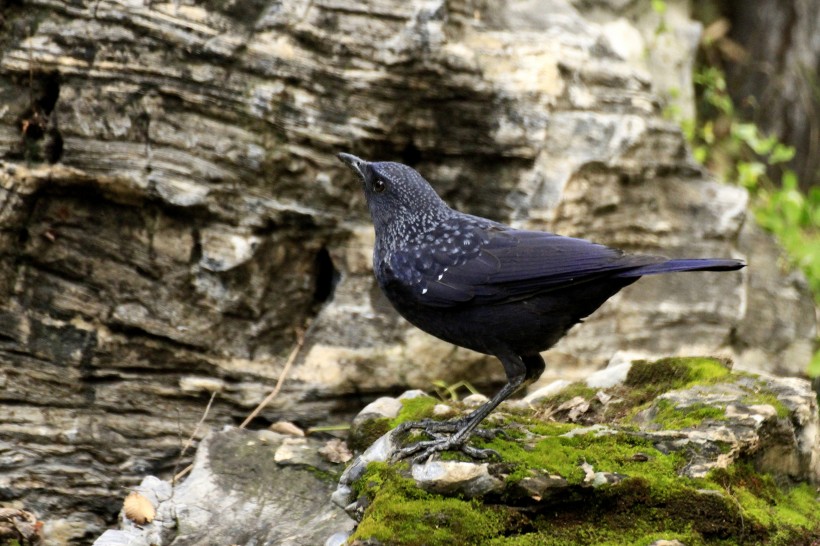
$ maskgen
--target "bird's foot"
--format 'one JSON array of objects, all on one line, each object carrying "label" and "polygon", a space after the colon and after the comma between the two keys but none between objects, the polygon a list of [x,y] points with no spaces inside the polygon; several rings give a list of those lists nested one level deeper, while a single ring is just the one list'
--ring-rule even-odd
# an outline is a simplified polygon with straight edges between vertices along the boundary
[{"label": "bird's foot", "polygon": [[495,451],[491,449],[484,449],[471,446],[466,443],[466,439],[458,439],[454,436],[446,436],[435,434],[434,440],[421,441],[397,451],[392,457],[394,461],[410,458],[413,464],[422,463],[436,453],[447,451],[460,451],[472,459],[483,460],[493,457],[500,459],[500,455]]},{"label": "bird's foot", "polygon": [[[400,433],[411,430],[421,430],[432,438],[431,440],[423,440],[399,450],[391,457],[395,461],[411,458],[412,463],[420,463],[427,459],[434,454],[445,451],[459,451],[473,459],[483,460],[492,457],[501,458],[497,452],[491,449],[478,448],[468,445],[467,441],[471,435],[458,432],[464,427],[466,420],[462,419],[451,421],[436,421],[427,419],[422,421],[414,422],[406,422],[396,427],[396,431]],[[479,429],[471,433],[485,439],[492,439],[499,435],[506,435],[505,431],[498,429]]]},{"label": "bird's foot", "polygon": [[[419,421],[408,421],[398,425],[395,429],[397,433],[403,433],[412,430],[420,430],[434,437],[438,437],[443,433],[453,434],[462,429],[469,422],[469,415],[460,419],[445,421],[439,421],[431,419],[426,419]],[[506,438],[510,438],[504,429],[496,428],[478,428],[472,431],[471,435],[480,437],[481,439],[491,440],[499,436]]]}]

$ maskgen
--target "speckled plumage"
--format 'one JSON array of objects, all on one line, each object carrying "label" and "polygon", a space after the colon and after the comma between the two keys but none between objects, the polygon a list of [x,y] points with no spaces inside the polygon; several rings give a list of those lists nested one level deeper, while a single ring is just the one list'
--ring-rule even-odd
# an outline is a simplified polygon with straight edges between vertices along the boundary
[{"label": "speckled plumage", "polygon": [[[588,241],[535,231],[518,230],[497,222],[455,211],[440,199],[428,182],[416,170],[398,163],[365,161],[348,154],[339,155],[361,178],[376,233],[373,266],[378,283],[397,311],[418,328],[451,343],[498,357],[504,366],[509,382],[495,397],[455,426],[419,424],[436,438],[408,449],[407,455],[423,451],[423,455],[455,447],[465,449],[465,442],[478,423],[504,399],[543,372],[544,362],[539,353],[551,347],[571,328],[618,291],[644,275],[680,271],[703,270],[724,271],[742,268],[741,261],[716,259],[672,260],[659,256],[633,255]],[[451,437],[437,436],[435,430],[455,432]],[[482,454],[470,448],[472,455]]]}]

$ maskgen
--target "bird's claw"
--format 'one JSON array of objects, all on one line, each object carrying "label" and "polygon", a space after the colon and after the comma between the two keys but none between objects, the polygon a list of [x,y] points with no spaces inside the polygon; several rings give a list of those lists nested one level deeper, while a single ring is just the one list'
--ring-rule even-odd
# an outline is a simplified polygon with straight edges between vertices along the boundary
[{"label": "bird's claw", "polygon": [[485,460],[494,457],[500,459],[500,455],[495,451],[491,449],[476,448],[467,444],[462,441],[454,440],[450,437],[442,437],[440,436],[433,440],[423,441],[402,449],[395,453],[393,459],[396,461],[411,458],[411,464],[419,464],[424,462],[430,458],[434,454],[446,451],[460,451],[472,459]]},{"label": "bird's claw", "polygon": [[[410,430],[422,430],[431,436],[436,437],[441,433],[455,433],[463,427],[467,420],[464,418],[450,421],[439,421],[431,419],[426,419],[419,421],[407,421],[397,426],[395,430],[399,433],[406,432]],[[510,438],[504,429],[497,428],[482,428],[473,430],[471,435],[490,440],[500,436],[506,439]]]},{"label": "bird's claw", "polygon": [[[462,420],[450,421],[436,421],[428,419],[421,421],[403,423],[396,428],[397,433],[401,433],[411,430],[421,430],[432,438],[431,440],[424,440],[399,450],[391,457],[395,461],[411,458],[412,463],[421,463],[434,454],[445,451],[459,451],[473,459],[483,460],[492,457],[501,458],[497,452],[491,449],[476,448],[467,444],[468,436],[460,436],[457,432],[463,425]],[[471,433],[485,439],[492,439],[499,435],[506,435],[505,431],[498,429],[479,429]]]}]

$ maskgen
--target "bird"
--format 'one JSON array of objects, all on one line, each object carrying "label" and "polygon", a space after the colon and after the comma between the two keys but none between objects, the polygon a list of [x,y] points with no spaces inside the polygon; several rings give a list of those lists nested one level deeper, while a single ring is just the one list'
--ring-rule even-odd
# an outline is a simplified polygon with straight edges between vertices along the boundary
[{"label": "bird", "polygon": [[402,423],[397,430],[422,429],[430,438],[401,449],[397,457],[420,461],[442,451],[458,450],[478,460],[497,454],[491,450],[472,447],[467,442],[480,423],[503,401],[542,375],[546,364],[540,353],[552,347],[559,339],[616,293],[643,276],[688,271],[734,271],[746,266],[738,259],[672,259],[655,255],[633,254],[582,239],[540,231],[518,229],[489,219],[460,212],[447,205],[423,176],[410,166],[394,162],[370,162],[344,152],[337,156],[360,178],[375,232],[373,270],[378,285],[397,312],[414,326],[446,342],[498,358],[508,381],[491,399],[464,417],[449,421],[426,420]]}]

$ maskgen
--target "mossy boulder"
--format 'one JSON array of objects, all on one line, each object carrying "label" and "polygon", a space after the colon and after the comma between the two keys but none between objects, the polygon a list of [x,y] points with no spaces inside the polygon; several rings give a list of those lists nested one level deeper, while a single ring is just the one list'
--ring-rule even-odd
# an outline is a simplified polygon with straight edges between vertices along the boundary
[{"label": "mossy boulder", "polygon": [[[535,393],[525,400],[506,403],[488,419],[487,426],[503,428],[505,434],[470,440],[478,447],[494,449],[500,456],[499,460],[469,461],[452,452],[417,464],[388,462],[395,449],[415,439],[388,432],[347,469],[334,499],[360,522],[350,540],[362,544],[484,544],[501,545],[652,544],[660,540],[677,540],[684,544],[808,544],[820,539],[820,508],[816,487],[820,480],[817,400],[807,381],[732,373],[728,363],[710,358],[678,358],[633,363],[621,381],[606,388],[591,388],[599,378],[592,377],[542,397]],[[433,415],[438,400],[418,397],[406,401],[390,425]]]}]

